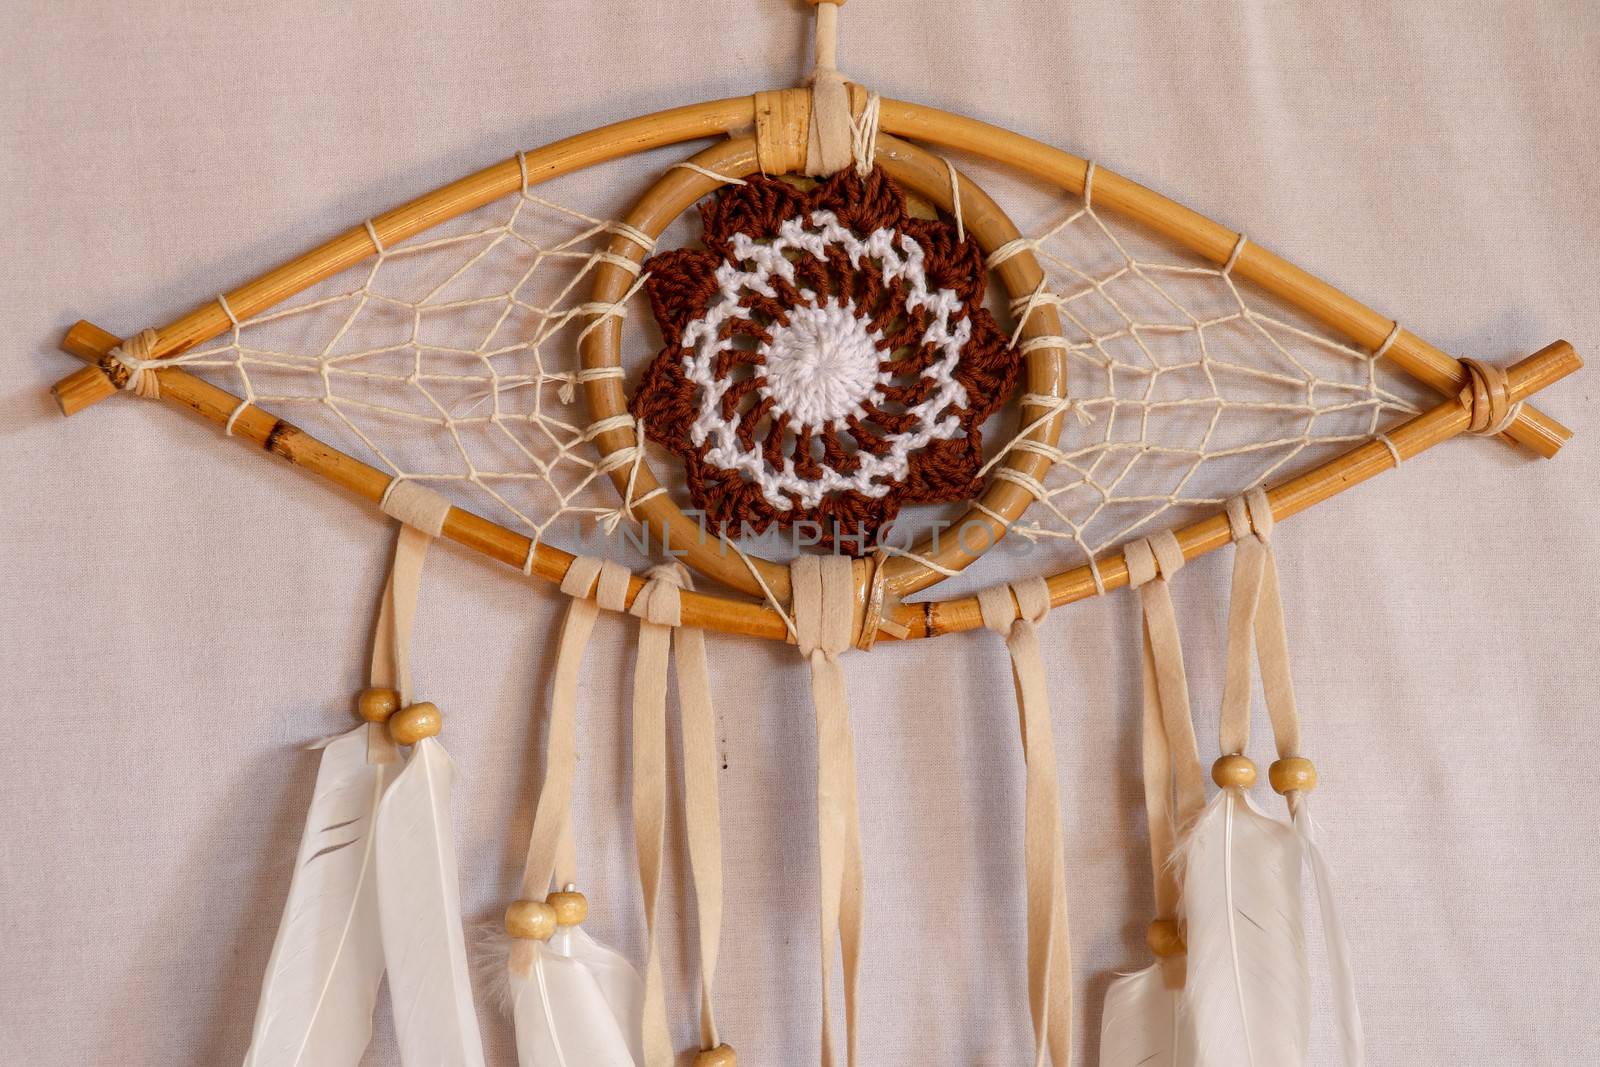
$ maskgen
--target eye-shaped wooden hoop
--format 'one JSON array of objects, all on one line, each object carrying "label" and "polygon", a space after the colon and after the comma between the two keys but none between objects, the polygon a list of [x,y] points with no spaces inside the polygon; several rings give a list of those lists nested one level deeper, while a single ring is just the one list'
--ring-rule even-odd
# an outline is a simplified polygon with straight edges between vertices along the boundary
[{"label": "eye-shaped wooden hoop", "polygon": [[[1019,519],[1034,497],[1015,481],[991,478],[980,500],[984,510],[972,506],[942,537],[925,538],[906,554],[885,560],[883,580],[887,589],[900,597],[919,591],[968,566],[1003,537],[1007,525]],[[681,510],[664,492],[634,506],[634,513],[647,526],[653,544],[669,546],[696,569],[736,589],[761,597],[763,581],[776,599],[788,602],[788,569],[750,554],[741,557]],[[875,160],[903,190],[929,201],[948,215],[953,209],[951,170],[939,156],[880,133]],[[690,168],[673,168],[643,195],[623,221],[655,239],[679,216],[722,185],[717,179]],[[987,254],[1021,235],[997,204],[966,176],[958,174],[962,223]],[[1067,376],[1064,350],[1040,346],[1025,356],[1024,392],[1060,400],[1066,396]],[[698,168],[740,179],[759,170],[755,139],[738,136],[692,157]],[[613,316],[591,330],[580,347],[584,369],[621,367],[621,321]],[[1006,257],[993,271],[1011,299],[1027,298],[1041,284],[1044,275],[1030,250]],[[585,383],[592,418],[597,421],[629,413],[622,380],[600,376]],[[622,299],[636,280],[632,271],[608,262],[597,267],[590,303],[605,306]],[[660,485],[644,459],[612,469],[611,476],[619,491],[638,501]],[[1022,427],[1043,419],[1027,437],[1054,446],[1062,424],[1062,410],[1029,403],[1021,409]],[[1033,307],[1023,326],[1019,341],[1061,335],[1060,319],[1053,304]],[[1030,480],[1041,481],[1051,462],[1045,454],[1012,451],[1002,463]],[[636,446],[633,428],[608,429],[595,438],[599,451],[608,457]],[[628,237],[618,235],[608,247],[612,255],[640,262],[646,251]]]}]

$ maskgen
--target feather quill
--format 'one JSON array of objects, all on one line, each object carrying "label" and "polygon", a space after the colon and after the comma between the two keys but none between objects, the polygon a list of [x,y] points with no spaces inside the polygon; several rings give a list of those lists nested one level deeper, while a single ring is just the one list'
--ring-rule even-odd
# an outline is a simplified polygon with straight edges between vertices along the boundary
[{"label": "feather quill", "polygon": [[1310,996],[1301,905],[1301,850],[1294,829],[1263,814],[1240,789],[1227,787],[1218,794],[1200,816],[1181,849],[1184,863],[1183,906],[1186,918],[1187,972],[1184,1001],[1194,1022],[1199,1064],[1205,1067],[1300,1067],[1305,1061],[1309,1032]]},{"label": "feather quill", "polygon": [[522,940],[511,943],[508,971],[510,1005],[516,1032],[519,1067],[633,1067],[643,1062],[641,1026],[644,990],[640,975],[626,959],[595,941],[579,927],[562,927],[549,942]]},{"label": "feather quill", "polygon": [[379,919],[401,1061],[409,1067],[482,1067],[484,1059],[468,973],[450,809],[453,766],[440,742],[427,736],[415,745],[410,759],[385,793],[377,816],[377,890]]},{"label": "feather quill", "polygon": [[1364,1033],[1356,997],[1353,971],[1347,939],[1333,891],[1331,870],[1318,841],[1316,825],[1312,819],[1306,797],[1301,795],[1293,816],[1293,826],[1298,836],[1315,884],[1331,981],[1335,1018],[1344,1064],[1348,1067],[1362,1067],[1365,1062]]},{"label": "feather quill", "polygon": [[1195,1067],[1197,1062],[1194,1029],[1182,997],[1183,958],[1155,962],[1139,972],[1117,976],[1106,992],[1102,1020],[1099,1067]]},{"label": "feather quill", "polygon": [[358,1064],[370,1040],[373,1010],[384,970],[375,885],[373,816],[399,761],[385,734],[375,746],[369,737],[379,726],[361,726],[324,746],[314,793],[306,819],[288,897],[265,974],[245,1067],[338,1067]]}]

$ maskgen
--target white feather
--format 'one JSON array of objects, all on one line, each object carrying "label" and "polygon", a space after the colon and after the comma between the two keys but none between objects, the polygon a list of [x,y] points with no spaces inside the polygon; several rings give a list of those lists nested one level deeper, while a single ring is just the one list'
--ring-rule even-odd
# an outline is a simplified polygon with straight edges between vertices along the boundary
[{"label": "white feather", "polygon": [[1353,972],[1347,939],[1337,907],[1330,867],[1318,842],[1316,828],[1305,797],[1301,795],[1293,819],[1293,825],[1299,836],[1316,888],[1334,1000],[1334,1009],[1344,1063],[1349,1067],[1362,1067],[1365,1062],[1364,1033],[1356,998]]},{"label": "white feather", "polygon": [[325,744],[287,899],[265,975],[245,1067],[338,1067],[358,1064],[370,1040],[372,1015],[384,969],[375,889],[373,815],[398,762],[369,762],[369,726],[363,726]]},{"label": "white feather", "polygon": [[[1160,961],[1138,972],[1118,976],[1107,990],[1102,1018],[1099,1067],[1194,1067],[1197,1062],[1193,1026],[1182,1000],[1182,958],[1168,961]],[[1176,977],[1166,972],[1169,967],[1177,969]]]},{"label": "white feather", "polygon": [[440,742],[426,737],[415,745],[411,758],[384,794],[377,818],[377,889],[381,933],[401,1060],[408,1067],[482,1067],[484,1059],[471,989],[460,908],[458,875],[450,814],[452,763]]},{"label": "white feather", "polygon": [[1294,829],[1261,813],[1241,790],[1224,788],[1202,813],[1181,849],[1184,863],[1183,897],[1188,955],[1185,1001],[1194,1021],[1200,1064],[1204,1067],[1300,1067],[1305,1061],[1309,1032],[1310,998],[1301,903],[1301,853]]},{"label": "white feather", "polygon": [[622,956],[592,940],[580,927],[562,927],[549,942],[523,941],[513,943],[507,971],[520,1067],[634,1067],[643,1061],[641,1032],[643,984],[637,971]]}]

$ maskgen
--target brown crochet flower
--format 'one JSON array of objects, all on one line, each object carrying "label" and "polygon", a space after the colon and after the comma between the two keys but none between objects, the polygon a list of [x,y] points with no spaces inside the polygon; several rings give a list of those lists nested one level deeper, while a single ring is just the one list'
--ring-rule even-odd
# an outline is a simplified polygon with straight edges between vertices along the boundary
[{"label": "brown crochet flower", "polygon": [[824,542],[858,554],[870,550],[879,530],[906,504],[958,501],[977,493],[982,459],[980,425],[1010,396],[1018,372],[1017,354],[982,303],[987,275],[980,246],[947,222],[911,218],[901,193],[880,169],[863,179],[848,169],[805,191],[787,182],[759,176],[725,190],[701,206],[704,248],[665,251],[648,260],[646,289],[666,345],[646,371],[630,407],[650,437],[684,459],[690,495],[712,529],[761,532],[773,524],[817,523]]}]

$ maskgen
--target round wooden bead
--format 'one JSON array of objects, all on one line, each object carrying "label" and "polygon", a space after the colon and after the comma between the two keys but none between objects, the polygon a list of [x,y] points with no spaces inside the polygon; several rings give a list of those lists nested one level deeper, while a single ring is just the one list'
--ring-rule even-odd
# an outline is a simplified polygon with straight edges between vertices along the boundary
[{"label": "round wooden bead", "polygon": [[1300,757],[1290,757],[1275,761],[1269,768],[1269,781],[1274,791],[1280,794],[1286,794],[1293,791],[1308,792],[1314,789],[1317,783],[1317,774],[1314,765],[1310,760]]},{"label": "round wooden bead", "polygon": [[588,907],[586,897],[580,892],[568,890],[549,894],[547,901],[554,910],[557,922],[560,926],[572,926],[580,924],[588,917]]},{"label": "round wooden bead", "polygon": [[437,706],[430,702],[417,702],[398,712],[389,720],[389,731],[394,741],[401,745],[413,745],[425,738],[438,735],[442,727],[442,716]]},{"label": "round wooden bead", "polygon": [[1216,785],[1222,788],[1238,787],[1244,789],[1249,789],[1254,785],[1257,775],[1255,766],[1248,758],[1240,754],[1222,756],[1213,764],[1212,777]]},{"label": "round wooden bead", "polygon": [[1152,952],[1158,957],[1165,958],[1186,954],[1186,944],[1178,922],[1171,919],[1158,919],[1151,922],[1147,929],[1147,942]]},{"label": "round wooden bead", "polygon": [[554,934],[558,925],[556,909],[546,901],[518,900],[508,906],[505,915],[505,931],[513,938],[542,941],[549,940]]},{"label": "round wooden bead", "polygon": [[387,688],[365,688],[358,694],[357,705],[358,716],[364,721],[381,723],[386,721],[400,708],[400,695],[396,690]]},{"label": "round wooden bead", "polygon": [[720,1044],[714,1048],[702,1050],[695,1055],[692,1067],[736,1067],[736,1057],[733,1048],[726,1044]]}]

